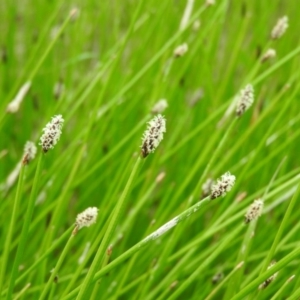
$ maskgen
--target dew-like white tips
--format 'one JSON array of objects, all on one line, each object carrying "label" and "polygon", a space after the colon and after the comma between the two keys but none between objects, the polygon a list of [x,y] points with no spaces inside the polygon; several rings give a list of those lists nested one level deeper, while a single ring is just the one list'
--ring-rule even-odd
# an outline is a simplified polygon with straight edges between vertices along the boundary
[{"label": "dew-like white tips", "polygon": [[27,141],[24,147],[24,153],[23,160],[23,164],[27,164],[35,158],[37,152],[37,148],[33,142],[29,141]]},{"label": "dew-like white tips", "polygon": [[188,46],[185,42],[184,44],[180,45],[179,46],[175,48],[174,52],[174,56],[175,58],[182,57],[188,50]]},{"label": "dew-like white tips", "polygon": [[263,209],[264,203],[261,199],[257,199],[259,200],[255,200],[249,207],[245,215],[245,223],[247,224],[256,219],[261,215]]},{"label": "dew-like white tips", "polygon": [[234,186],[236,177],[229,172],[226,172],[225,174],[221,176],[221,179],[218,179],[216,184],[213,185],[211,189],[211,194],[210,198],[213,199],[223,196],[225,196],[227,192],[229,192],[232,188]]},{"label": "dew-like white tips", "polygon": [[166,99],[162,99],[158,101],[153,107],[151,111],[154,114],[158,114],[163,112],[168,106],[167,100]]},{"label": "dew-like white tips", "polygon": [[[261,284],[259,285],[259,289],[264,289],[268,286],[269,286],[270,283],[275,280],[278,274],[278,272],[277,272],[272,275]],[[267,269],[269,270],[269,269],[273,267],[276,263],[274,260],[268,267]]]},{"label": "dew-like white tips", "polygon": [[148,123],[148,127],[147,129],[144,133],[142,140],[143,140],[141,148],[141,154],[143,158],[147,157],[149,154],[154,152],[163,138],[163,133],[167,132],[166,131],[166,119],[160,114],[156,116]]},{"label": "dew-like white tips", "polygon": [[7,112],[11,113],[15,113],[18,111],[21,104],[29,90],[31,86],[31,82],[26,82],[20,89],[18,93],[14,99],[9,103],[6,109]]},{"label": "dew-like white tips", "polygon": [[277,23],[276,24],[272,30],[271,34],[271,38],[274,40],[281,38],[287,29],[289,25],[288,24],[288,17],[286,16],[281,17],[283,18],[278,19]]},{"label": "dew-like white tips", "polygon": [[241,116],[242,115],[250,108],[254,101],[254,90],[252,85],[250,84],[248,84],[245,88],[240,91],[240,94],[237,102],[236,111],[237,116]]},{"label": "dew-like white tips", "polygon": [[89,207],[81,213],[77,215],[76,219],[76,223],[75,223],[77,230],[79,230],[83,227],[88,227],[95,223],[96,223],[96,221],[98,213],[98,208],[94,207]]},{"label": "dew-like white tips", "polygon": [[268,49],[262,57],[261,60],[261,62],[265,62],[271,59],[276,57],[276,50],[269,48],[271,49]]},{"label": "dew-like white tips", "polygon": [[54,148],[55,144],[56,145],[60,138],[62,132],[61,131],[64,121],[64,120],[61,115],[58,115],[53,117],[51,121],[47,124],[45,128],[43,128],[43,135],[41,136],[39,145],[41,145],[43,150],[45,153],[50,149]]}]

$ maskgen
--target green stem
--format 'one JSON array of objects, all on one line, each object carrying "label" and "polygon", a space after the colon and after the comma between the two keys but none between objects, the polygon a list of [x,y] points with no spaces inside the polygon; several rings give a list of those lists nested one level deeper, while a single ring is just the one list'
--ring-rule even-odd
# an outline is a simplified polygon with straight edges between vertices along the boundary
[{"label": "green stem", "polygon": [[227,247],[238,234],[241,230],[244,227],[240,226],[239,226],[229,234],[220,244],[217,249],[210,254],[190,276],[180,285],[178,289],[176,289],[174,293],[168,297],[168,300],[179,299],[180,299],[179,295],[181,295],[184,290],[196,279],[203,270],[206,267]]},{"label": "green stem", "polygon": [[108,226],[99,248],[88,272],[81,287],[78,295],[76,299],[84,299],[85,292],[88,288],[95,273],[105,254],[105,252],[113,236],[119,218],[123,207],[125,202],[126,197],[132,184],[135,174],[137,173],[138,167],[142,159],[139,157],[136,162],[131,173],[121,197],[117,203],[115,208],[112,213]]},{"label": "green stem", "polygon": [[[260,275],[254,280],[242,289],[241,289],[239,293],[234,296],[231,300],[240,300],[245,299],[245,296],[255,289],[257,289],[261,283],[265,281],[268,278],[292,261],[297,258],[299,258],[300,252],[300,248],[298,247],[293,251],[291,252],[278,262],[269,269]],[[295,300],[299,298],[293,297],[292,297],[288,299],[291,300]],[[300,288],[299,291],[300,293]]]},{"label": "green stem", "polygon": [[12,238],[16,222],[18,210],[20,209],[19,205],[22,189],[23,191],[24,175],[25,165],[22,164],[21,167],[19,177],[15,199],[12,213],[11,218],[11,220],[7,235],[4,246],[4,250],[1,261],[2,268],[1,266],[0,281],[0,291],[2,290],[3,282],[4,284],[4,279],[9,253],[10,251]]},{"label": "green stem", "polygon": [[46,296],[54,279],[58,272],[66,256],[69,252],[73,239],[75,235],[75,234],[72,233],[68,240],[66,245],[63,250],[53,271],[52,272],[50,277],[45,287],[44,288],[42,293],[39,299],[40,300],[44,299]]},{"label": "green stem", "polygon": [[[294,279],[295,275],[292,276],[287,280],[285,282],[281,287],[273,296],[270,300],[282,299],[280,298],[279,297],[284,290],[287,285]],[[296,297],[300,296],[300,288],[299,291],[299,295]],[[289,300],[291,299],[290,297]]]},{"label": "green stem", "polygon": [[40,175],[42,167],[43,158],[44,154],[41,151],[38,161],[34,179],[32,188],[29,201],[27,207],[26,213],[24,217],[24,222],[20,236],[19,244],[17,250],[15,258],[12,269],[11,278],[9,283],[7,296],[6,299],[11,299],[17,273],[18,273],[18,267],[23,257],[26,242],[28,237],[29,229],[31,222],[35,204],[37,194],[38,184],[40,179]]},{"label": "green stem", "polygon": [[[198,211],[201,206],[205,203],[211,201],[210,197],[206,197],[208,198],[203,199],[171,220],[162,226],[131,248],[114,260],[109,264],[105,267],[98,271],[93,278],[90,275],[89,280],[94,282],[99,279],[108,272],[113,269],[117,266],[122,262],[140,250],[144,247],[149,245],[153,241],[168,231],[182,221],[188,218],[193,214]],[[69,294],[63,298],[64,300],[73,298],[73,296],[77,293],[79,289],[82,289],[82,286],[75,289]],[[98,256],[98,253],[95,255]],[[94,262],[97,259],[95,258]],[[115,213],[116,209],[114,212]]]},{"label": "green stem", "polygon": [[263,266],[260,272],[260,275],[267,269],[270,263],[273,258],[278,245],[283,234],[284,229],[288,223],[289,220],[292,212],[295,205],[300,192],[300,185],[299,183],[297,190],[293,196],[292,200],[290,202],[283,219],[278,230],[270,250],[265,260],[264,261]]},{"label": "green stem", "polygon": [[214,150],[210,159],[206,166],[198,183],[194,191],[196,194],[200,189],[201,185],[203,184],[204,180],[207,176],[208,172],[211,168],[212,164],[214,163],[216,158],[217,158],[225,143],[226,142],[229,135],[232,130],[238,119],[238,118],[235,117],[232,121],[230,125],[224,134],[223,138],[222,139],[215,150]]},{"label": "green stem", "polygon": [[241,262],[226,276],[227,277],[223,279],[218,286],[211,291],[211,293],[204,299],[207,300],[212,299],[212,298],[224,285],[236,272],[238,270],[242,267],[244,262]]}]

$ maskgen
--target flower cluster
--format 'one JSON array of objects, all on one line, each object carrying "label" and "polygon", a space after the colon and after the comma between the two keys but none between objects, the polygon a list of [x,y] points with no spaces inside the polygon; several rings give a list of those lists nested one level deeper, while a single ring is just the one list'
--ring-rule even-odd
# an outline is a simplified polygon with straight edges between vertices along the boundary
[{"label": "flower cluster", "polygon": [[276,50],[269,48],[271,49],[268,49],[262,57],[261,60],[262,63],[268,61],[268,60],[273,58],[276,57]]},{"label": "flower cluster", "polygon": [[29,141],[27,141],[24,147],[24,154],[22,163],[24,164],[24,165],[29,163],[29,162],[35,158],[37,152],[37,148],[33,142]]},{"label": "flower cluster", "polygon": [[60,138],[62,126],[63,126],[64,120],[61,115],[57,115],[52,118],[52,119],[46,126],[43,130],[43,135],[41,136],[39,145],[41,145],[43,150],[45,153],[50,149],[54,148],[55,144],[56,145]]},{"label": "flower cluster", "polygon": [[81,213],[77,215],[76,220],[76,224],[75,222],[76,227],[74,231],[76,232],[83,227],[88,227],[95,223],[96,223],[96,221],[98,213],[98,208],[94,207],[89,207]]},{"label": "flower cluster", "polygon": [[246,110],[247,110],[250,108],[254,101],[254,93],[253,86],[250,84],[248,84],[245,88],[241,90],[239,98],[237,102],[236,111],[237,116],[240,116],[244,114]]},{"label": "flower cluster", "polygon": [[167,100],[166,99],[162,99],[158,101],[153,107],[151,111],[153,114],[162,113],[168,106]]},{"label": "flower cluster", "polygon": [[175,58],[182,57],[188,50],[188,46],[185,42],[184,44],[180,45],[179,46],[175,48],[174,52],[174,56]]},{"label": "flower cluster", "polygon": [[[273,281],[274,281],[278,274],[278,272],[277,272],[272,275],[261,284],[259,285],[259,289],[264,289]],[[268,267],[267,269],[269,270],[269,269],[273,267],[276,263],[274,260]]]},{"label": "flower cluster", "polygon": [[245,223],[247,224],[251,222],[253,220],[257,219],[261,214],[263,209],[264,203],[261,199],[257,199],[259,200],[255,200],[249,207],[245,215]]},{"label": "flower cluster", "polygon": [[213,199],[223,196],[225,196],[227,192],[229,192],[232,188],[234,186],[236,177],[229,172],[226,172],[225,174],[221,176],[221,179],[217,180],[217,183],[213,185],[211,189],[211,193],[210,198]]},{"label": "flower cluster", "polygon": [[278,20],[276,24],[272,30],[271,35],[271,37],[273,40],[281,38],[287,29],[288,27],[288,18],[289,17],[285,16],[279,19]]},{"label": "flower cluster", "polygon": [[20,89],[18,93],[14,99],[9,103],[6,109],[7,112],[11,113],[15,113],[18,111],[21,104],[29,90],[31,86],[31,82],[26,82]]},{"label": "flower cluster", "polygon": [[143,158],[147,157],[150,153],[153,153],[163,138],[163,133],[167,132],[166,131],[166,121],[164,117],[160,114],[156,116],[148,123],[148,128],[145,132],[142,139],[143,140],[141,148],[141,154]]}]

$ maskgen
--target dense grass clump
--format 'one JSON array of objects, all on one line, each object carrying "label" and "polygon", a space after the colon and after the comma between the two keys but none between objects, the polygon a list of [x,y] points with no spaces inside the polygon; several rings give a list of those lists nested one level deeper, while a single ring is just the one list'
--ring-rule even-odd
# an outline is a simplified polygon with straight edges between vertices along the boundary
[{"label": "dense grass clump", "polygon": [[300,299],[299,246],[299,215],[298,211],[300,172],[298,145],[300,141],[299,4],[297,0],[275,1],[248,0],[242,1],[217,0],[77,1],[73,3],[56,1],[5,1],[0,3],[0,165],[0,299],[92,299],[141,299],[145,300],[198,299]]}]

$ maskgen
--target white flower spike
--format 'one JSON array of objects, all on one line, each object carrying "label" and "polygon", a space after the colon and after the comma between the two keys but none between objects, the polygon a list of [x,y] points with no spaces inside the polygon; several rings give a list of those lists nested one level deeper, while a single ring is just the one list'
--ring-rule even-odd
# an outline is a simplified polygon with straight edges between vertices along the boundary
[{"label": "white flower spike", "polygon": [[163,138],[163,133],[167,132],[166,131],[166,119],[160,114],[156,116],[148,123],[148,128],[144,133],[142,140],[143,140],[141,148],[141,154],[143,158],[147,157],[149,154],[154,152]]},{"label": "white flower spike", "polygon": [[[259,289],[265,289],[268,285],[269,287],[269,284],[275,280],[278,274],[278,272],[277,272],[272,275],[261,284],[259,285]],[[269,269],[273,267],[276,263],[274,260],[268,267],[267,269],[269,270]]]},{"label": "white flower spike", "polygon": [[162,99],[158,101],[153,107],[151,111],[154,114],[162,113],[168,106],[167,100],[166,99]]},{"label": "white flower spike", "polygon": [[288,18],[289,17],[285,16],[279,19],[278,20],[276,24],[272,30],[271,34],[271,38],[274,40],[281,38],[283,36],[289,25],[288,24]]},{"label": "white flower spike", "polygon": [[43,130],[44,133],[40,139],[40,141],[39,145],[41,145],[44,152],[46,153],[49,149],[53,149],[59,140],[62,132],[61,131],[64,121],[64,120],[61,115],[57,115],[52,118],[52,119],[46,126]]},{"label": "white flower spike", "polygon": [[174,53],[174,57],[177,58],[184,56],[185,54],[188,50],[188,46],[185,42],[184,44],[180,45],[179,46],[175,48]]},{"label": "white flower spike", "polygon": [[212,186],[211,190],[211,194],[210,198],[213,199],[217,198],[222,196],[223,198],[225,196],[227,192],[229,192],[232,188],[234,186],[236,177],[229,172],[226,172],[225,174],[221,176],[221,179],[217,180],[217,183]]},{"label": "white flower spike", "polygon": [[237,116],[242,116],[252,105],[254,101],[254,90],[252,85],[250,84],[248,84],[245,88],[241,90],[239,98],[237,102],[236,111]]},{"label": "white flower spike", "polygon": [[14,99],[9,103],[6,109],[7,112],[11,113],[15,113],[19,110],[20,106],[29,90],[31,86],[31,82],[26,82],[20,89],[18,93]]},{"label": "white flower spike", "polygon": [[29,141],[27,141],[24,147],[24,154],[22,163],[25,165],[26,164],[27,164],[35,158],[37,152],[37,148],[33,142]]},{"label": "white flower spike", "polygon": [[261,215],[263,209],[264,203],[261,199],[257,199],[259,200],[255,200],[249,207],[245,215],[245,223],[247,224],[256,219]]},{"label": "white flower spike", "polygon": [[270,49],[267,50],[263,56],[262,55],[261,62],[263,63],[271,59],[276,57],[276,50],[270,48]]},{"label": "white flower spike", "polygon": [[96,223],[97,218],[98,214],[98,208],[94,207],[89,207],[81,213],[77,215],[76,220],[76,224],[75,222],[76,228],[74,231],[78,232],[77,231],[84,227],[88,227],[95,223]]}]

